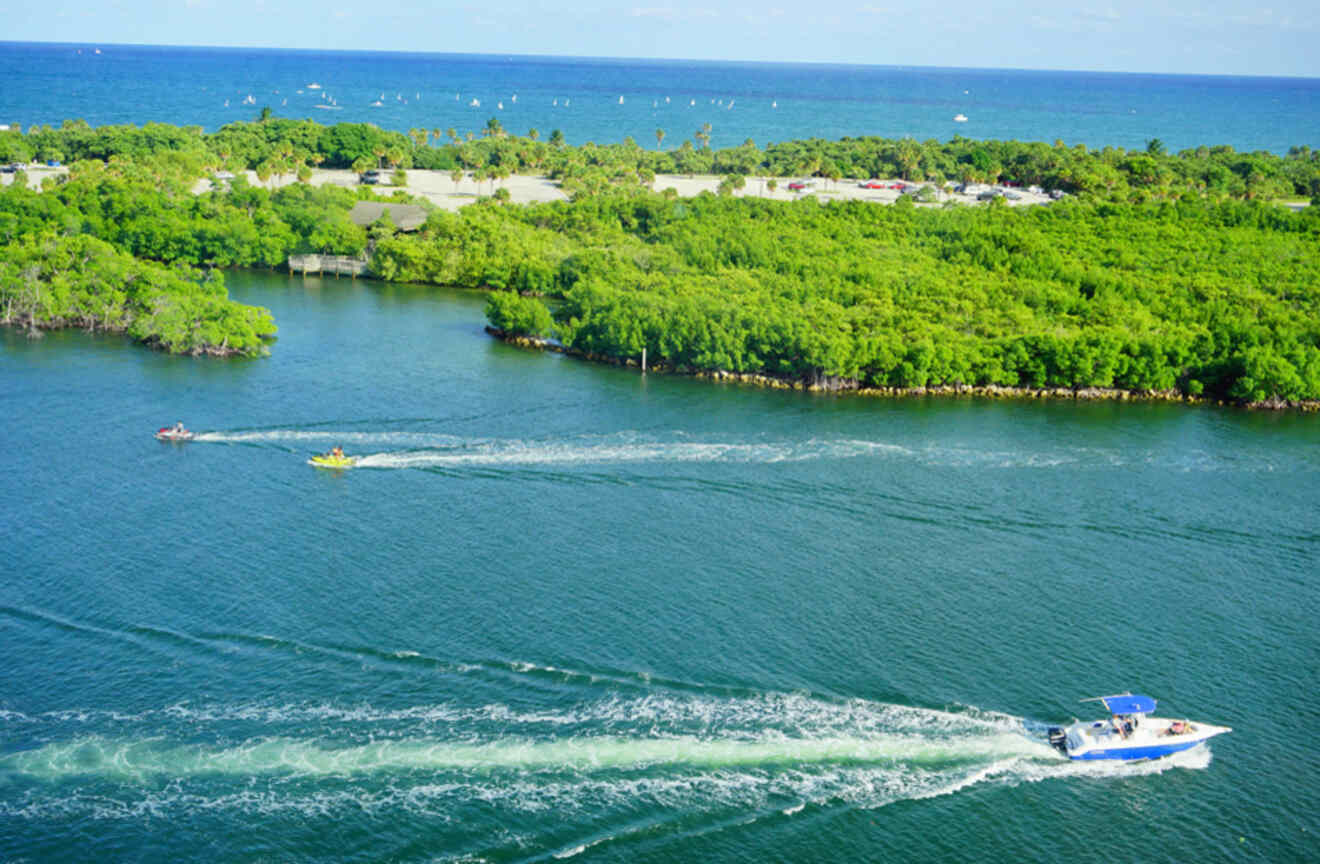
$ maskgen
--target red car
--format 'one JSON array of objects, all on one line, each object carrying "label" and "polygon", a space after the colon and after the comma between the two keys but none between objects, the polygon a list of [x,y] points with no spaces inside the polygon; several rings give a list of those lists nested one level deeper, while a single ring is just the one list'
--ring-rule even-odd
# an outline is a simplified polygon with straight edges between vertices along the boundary
[{"label": "red car", "polygon": [[893,190],[897,190],[902,191],[905,187],[905,183],[894,183],[888,187]]},{"label": "red car", "polygon": [[787,189],[794,191],[801,191],[810,188],[813,184],[809,181],[793,181],[788,184]]},{"label": "red car", "polygon": [[859,188],[872,189],[885,189],[887,185],[882,182],[877,180],[871,180],[859,183]]}]

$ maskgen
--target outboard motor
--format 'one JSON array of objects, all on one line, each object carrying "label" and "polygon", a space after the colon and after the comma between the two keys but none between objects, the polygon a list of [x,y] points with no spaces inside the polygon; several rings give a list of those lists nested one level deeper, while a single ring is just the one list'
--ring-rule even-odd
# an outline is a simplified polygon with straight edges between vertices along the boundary
[{"label": "outboard motor", "polygon": [[1066,730],[1060,727],[1049,727],[1048,730],[1049,743],[1065,756],[1068,755],[1067,750],[1067,734]]}]

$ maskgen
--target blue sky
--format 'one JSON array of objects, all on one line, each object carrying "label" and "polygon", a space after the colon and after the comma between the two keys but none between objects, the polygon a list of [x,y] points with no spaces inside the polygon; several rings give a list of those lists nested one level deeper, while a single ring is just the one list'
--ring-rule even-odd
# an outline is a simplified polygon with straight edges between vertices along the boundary
[{"label": "blue sky", "polygon": [[1315,1],[1172,0],[1168,3],[1099,0],[1068,6],[1040,1],[944,0],[937,3],[900,0],[765,0],[757,4],[706,0],[644,0],[611,4],[595,0],[460,0],[429,5],[393,0],[353,3],[342,0],[138,0],[93,4],[83,0],[14,4],[2,14],[9,41],[128,43],[708,59],[1189,73],[1320,76],[1320,16]]}]

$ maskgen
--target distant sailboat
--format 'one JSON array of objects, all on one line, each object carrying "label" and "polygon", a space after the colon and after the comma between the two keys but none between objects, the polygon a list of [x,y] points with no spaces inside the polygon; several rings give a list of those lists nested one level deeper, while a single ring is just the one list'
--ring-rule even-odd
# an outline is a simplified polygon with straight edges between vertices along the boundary
[{"label": "distant sailboat", "polygon": [[695,105],[695,99],[691,99],[693,100],[690,100],[690,107],[694,107]]},{"label": "distant sailboat", "polygon": [[625,100],[623,96],[620,96],[618,100],[618,104],[623,105]]},{"label": "distant sailboat", "polygon": [[552,100],[552,107],[557,107],[558,105],[557,98],[556,98]]},{"label": "distant sailboat", "polygon": [[670,103],[670,97],[666,96],[664,101],[668,104]]},{"label": "distant sailboat", "polygon": [[480,103],[478,99],[473,98],[469,104],[470,107],[480,107]]},{"label": "distant sailboat", "polygon": [[322,89],[321,84],[313,82],[307,85],[306,89],[311,90],[318,90]]},{"label": "distant sailboat", "polygon": [[371,103],[370,107],[383,107],[384,103],[379,99]]},{"label": "distant sailboat", "polygon": [[772,101],[772,109],[777,109],[778,105],[777,106],[777,101]]},{"label": "distant sailboat", "polygon": [[497,102],[497,109],[499,110],[503,110],[504,106],[502,101],[498,101],[500,102]]},{"label": "distant sailboat", "polygon": [[967,116],[960,113],[953,117],[954,122],[963,123],[968,122]]},{"label": "distant sailboat", "polygon": [[516,104],[517,100],[517,94],[513,94],[511,98],[511,102],[515,104]]}]

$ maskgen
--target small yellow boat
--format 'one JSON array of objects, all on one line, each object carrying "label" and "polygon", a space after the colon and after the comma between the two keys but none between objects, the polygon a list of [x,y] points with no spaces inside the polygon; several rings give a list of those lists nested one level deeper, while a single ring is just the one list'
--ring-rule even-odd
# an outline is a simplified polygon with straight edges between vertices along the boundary
[{"label": "small yellow boat", "polygon": [[357,457],[338,455],[331,453],[317,454],[308,460],[308,464],[320,468],[341,470],[351,468],[357,463]]}]

